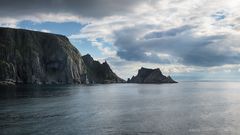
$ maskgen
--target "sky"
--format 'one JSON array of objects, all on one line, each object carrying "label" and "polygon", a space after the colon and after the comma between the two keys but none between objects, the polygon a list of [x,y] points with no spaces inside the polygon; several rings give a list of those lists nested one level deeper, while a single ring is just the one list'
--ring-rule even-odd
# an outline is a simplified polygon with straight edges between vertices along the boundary
[{"label": "sky", "polygon": [[100,61],[107,60],[113,70],[121,77],[125,79],[137,74],[138,69],[142,67],[153,68],[160,68],[165,75],[170,75],[177,80],[191,81],[192,80],[206,80],[227,81],[240,80],[240,9],[240,0],[147,0],[50,0],[0,0],[0,27],[21,28],[66,35],[74,46],[79,49],[82,55],[89,53],[96,59]]}]

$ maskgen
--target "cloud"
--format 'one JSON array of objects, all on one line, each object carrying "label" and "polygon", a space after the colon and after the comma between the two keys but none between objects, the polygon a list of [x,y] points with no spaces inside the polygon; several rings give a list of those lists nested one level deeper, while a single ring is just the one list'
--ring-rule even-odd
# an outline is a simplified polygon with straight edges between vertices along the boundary
[{"label": "cloud", "polygon": [[[163,64],[178,64],[207,67],[216,66],[220,66],[226,64],[235,64],[239,63],[240,55],[236,48],[239,48],[236,44],[235,49],[229,49],[236,43],[231,41],[232,37],[225,35],[199,36],[193,34],[194,28],[189,26],[181,26],[181,27],[170,29],[166,31],[155,32],[149,33],[142,39],[138,37],[140,30],[136,28],[130,28],[124,29],[120,31],[115,32],[116,37],[115,46],[118,48],[117,55],[121,58],[132,61],[136,61],[156,63]],[[161,58],[161,55],[156,54],[167,54],[172,57]],[[147,52],[152,55],[145,55],[146,51]],[[222,44],[227,43],[228,45]],[[143,28],[141,26],[139,29]]]},{"label": "cloud", "polygon": [[145,35],[144,38],[145,39],[149,39],[158,38],[170,36],[175,36],[191,29],[192,27],[193,26],[185,25],[177,28],[174,28],[169,30],[157,32],[152,32],[150,33]]},{"label": "cloud", "polygon": [[143,0],[120,0],[122,1],[116,0],[23,0],[19,1],[11,0],[1,0],[0,11],[0,16],[3,17],[15,17],[20,15],[23,16],[29,16],[29,14],[42,14],[57,13],[55,14],[62,13],[66,13],[87,17],[100,18],[102,17],[114,15],[125,14],[128,12],[132,11],[134,6],[135,7],[145,1]]},{"label": "cloud", "polygon": [[137,7],[143,3],[147,3],[143,0],[131,0],[133,1],[125,0],[120,0],[122,1],[116,0],[23,0],[19,1],[11,0],[1,0],[0,9],[0,26],[7,27],[16,27],[19,22],[27,20],[40,23],[43,22],[55,22],[59,23],[66,22],[76,22],[84,24],[92,23],[93,22],[106,17],[117,16],[126,16],[134,11]]}]

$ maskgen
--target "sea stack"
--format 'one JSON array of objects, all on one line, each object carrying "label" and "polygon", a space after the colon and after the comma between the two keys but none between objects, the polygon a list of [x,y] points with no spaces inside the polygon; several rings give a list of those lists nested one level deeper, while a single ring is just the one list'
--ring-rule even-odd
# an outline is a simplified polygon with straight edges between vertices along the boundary
[{"label": "sea stack", "polygon": [[142,68],[138,70],[138,72],[137,76],[134,76],[126,82],[131,83],[144,83],[149,84],[147,83],[152,84],[150,83],[154,84],[169,83],[178,83],[175,81],[169,76],[168,77],[164,76],[159,68],[155,69],[150,69],[142,67]]}]

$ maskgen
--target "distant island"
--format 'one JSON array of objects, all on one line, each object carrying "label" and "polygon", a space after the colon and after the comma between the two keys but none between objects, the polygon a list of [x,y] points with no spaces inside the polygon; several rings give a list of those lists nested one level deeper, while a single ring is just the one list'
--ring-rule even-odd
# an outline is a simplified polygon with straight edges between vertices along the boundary
[{"label": "distant island", "polygon": [[[0,28],[0,85],[30,84],[92,84],[99,83],[103,84],[108,83],[126,83],[126,81],[117,76],[111,69],[107,62],[101,63],[95,60],[88,54],[84,56],[81,56],[80,52],[72,45],[67,37],[62,35],[26,30],[20,29],[4,28]],[[139,71],[137,76],[132,78],[127,81],[127,83],[174,83],[176,82],[170,78],[172,77],[166,77],[161,73],[160,69],[151,69],[141,68]]]},{"label": "distant island", "polygon": [[168,77],[164,76],[159,68],[155,69],[150,69],[142,67],[142,68],[138,70],[138,72],[137,76],[133,76],[130,80],[130,77],[127,82],[130,83],[145,83],[145,84],[149,83],[153,84],[168,83],[178,83],[175,81],[169,76]]}]

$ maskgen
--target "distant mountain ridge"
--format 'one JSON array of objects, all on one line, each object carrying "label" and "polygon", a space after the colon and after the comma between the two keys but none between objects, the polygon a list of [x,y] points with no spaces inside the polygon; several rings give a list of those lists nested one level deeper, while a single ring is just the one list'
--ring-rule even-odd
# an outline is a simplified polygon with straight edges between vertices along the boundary
[{"label": "distant mountain ridge", "polygon": [[142,67],[142,68],[138,70],[138,74],[137,75],[132,77],[131,79],[129,78],[127,82],[130,83],[153,83],[157,84],[164,83],[178,83],[175,81],[169,76],[168,77],[164,76],[159,68],[155,69],[150,69]]}]

